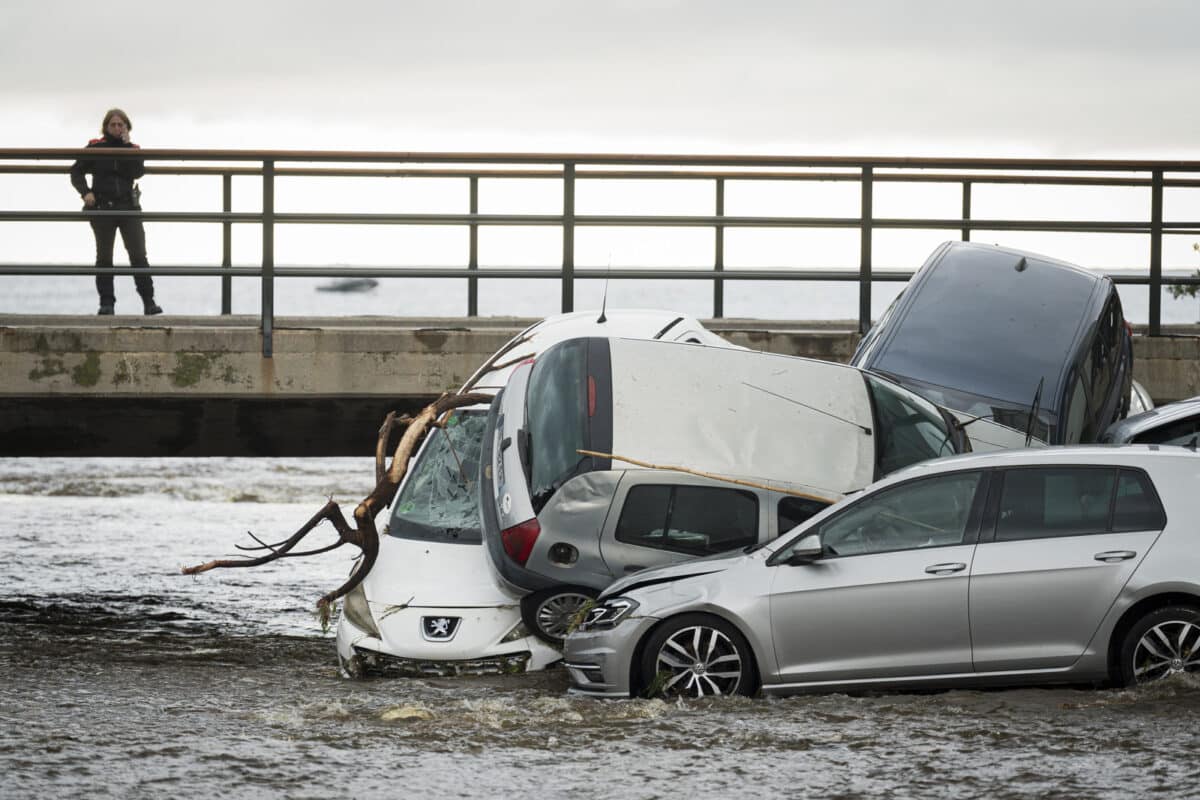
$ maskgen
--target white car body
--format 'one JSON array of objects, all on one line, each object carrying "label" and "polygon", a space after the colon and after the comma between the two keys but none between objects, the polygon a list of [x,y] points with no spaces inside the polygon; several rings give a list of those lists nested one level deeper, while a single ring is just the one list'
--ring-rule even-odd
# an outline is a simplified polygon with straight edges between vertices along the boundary
[{"label": "white car body", "polygon": [[[377,671],[407,674],[454,674],[462,672],[506,672],[541,669],[561,658],[561,652],[524,631],[519,605],[520,595],[501,585],[494,576],[481,543],[424,540],[383,534],[377,561],[360,586],[378,635],[355,624],[343,612],[337,625],[337,647],[340,666],[349,674]],[[580,336],[596,335],[692,342],[727,348],[734,346],[706,329],[693,317],[665,310],[615,309],[604,312],[586,311],[552,317],[535,324],[510,341],[500,367],[471,377],[472,391],[493,393],[504,384],[522,356],[532,357],[559,341]],[[397,493],[397,504],[436,437],[431,434],[413,459]],[[486,414],[487,406],[474,406],[456,412]],[[345,606],[348,611],[353,599],[348,597]]]}]

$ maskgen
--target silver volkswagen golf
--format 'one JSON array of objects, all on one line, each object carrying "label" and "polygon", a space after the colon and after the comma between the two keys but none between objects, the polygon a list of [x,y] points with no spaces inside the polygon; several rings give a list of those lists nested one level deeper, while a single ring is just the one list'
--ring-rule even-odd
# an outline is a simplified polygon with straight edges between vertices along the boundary
[{"label": "silver volkswagen golf", "polygon": [[1130,685],[1200,668],[1200,456],[1182,448],[1134,445],[1010,451],[945,458],[905,469],[818,514],[775,541],[728,555],[641,572],[612,584],[566,642],[564,655],[575,693],[612,696],[653,695],[783,694],[816,690],[1093,682]]}]

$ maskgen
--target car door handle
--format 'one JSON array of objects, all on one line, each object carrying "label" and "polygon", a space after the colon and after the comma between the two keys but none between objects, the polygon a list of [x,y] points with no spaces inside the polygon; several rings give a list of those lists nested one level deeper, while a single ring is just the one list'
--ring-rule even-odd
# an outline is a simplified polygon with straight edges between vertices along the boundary
[{"label": "car door handle", "polygon": [[967,564],[959,562],[946,562],[927,566],[924,571],[929,574],[942,575],[952,574],[966,569]]},{"label": "car door handle", "polygon": [[1106,551],[1095,554],[1094,559],[1098,561],[1109,563],[1114,563],[1134,558],[1138,554],[1134,551],[1124,550],[1117,550],[1115,551]]}]

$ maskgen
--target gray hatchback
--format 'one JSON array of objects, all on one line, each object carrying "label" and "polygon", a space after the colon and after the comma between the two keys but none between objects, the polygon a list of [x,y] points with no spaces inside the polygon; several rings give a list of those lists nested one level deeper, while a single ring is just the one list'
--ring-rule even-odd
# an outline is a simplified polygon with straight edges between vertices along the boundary
[{"label": "gray hatchback", "polygon": [[1200,542],[1194,521],[1200,516],[1200,456],[1183,448],[1129,446],[1117,448],[1056,448],[957,456],[910,467],[823,511],[774,542],[736,553],[637,573],[610,586],[565,646],[564,658],[576,693],[616,696],[663,693],[696,696],[844,689],[1094,682],[1128,685],[1200,669]]}]

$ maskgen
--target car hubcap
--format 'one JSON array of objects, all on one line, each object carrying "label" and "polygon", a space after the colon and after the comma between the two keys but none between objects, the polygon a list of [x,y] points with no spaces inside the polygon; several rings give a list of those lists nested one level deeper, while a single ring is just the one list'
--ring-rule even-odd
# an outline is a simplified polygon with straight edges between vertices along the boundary
[{"label": "car hubcap", "polygon": [[537,616],[537,622],[540,630],[549,636],[558,639],[564,639],[568,633],[579,611],[592,601],[591,596],[575,593],[568,593],[551,596],[538,607]]},{"label": "car hubcap", "polygon": [[726,635],[715,629],[701,626],[693,626],[678,631],[670,636],[660,648],[656,661],[656,672],[666,680],[662,686],[662,693],[695,697],[735,694],[740,683],[742,671],[742,660],[734,644]]},{"label": "car hubcap", "polygon": [[1193,671],[1200,667],[1200,628],[1190,622],[1178,621],[1168,621],[1155,626],[1145,633],[1138,642],[1133,655],[1133,669],[1135,680],[1141,682],[1156,680],[1172,674]]}]

